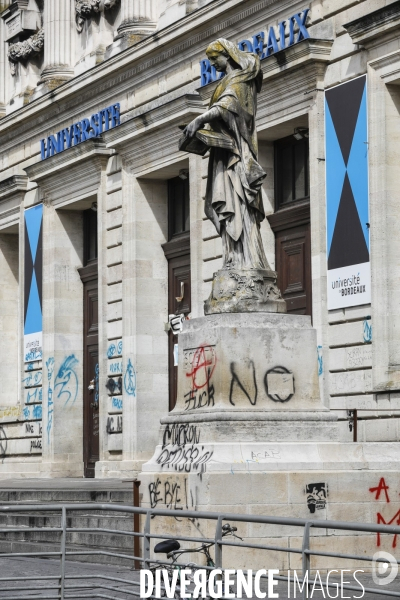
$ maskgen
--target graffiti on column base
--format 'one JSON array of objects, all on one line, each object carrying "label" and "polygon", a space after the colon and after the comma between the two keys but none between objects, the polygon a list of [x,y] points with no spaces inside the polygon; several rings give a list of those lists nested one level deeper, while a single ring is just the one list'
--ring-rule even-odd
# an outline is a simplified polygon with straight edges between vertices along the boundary
[{"label": "graffiti on column base", "polygon": [[202,474],[206,469],[206,465],[211,459],[213,455],[213,450],[204,450],[204,446],[192,445],[187,446],[168,446],[163,449],[156,461],[162,468],[171,469],[180,472],[200,471]]},{"label": "graffiti on column base", "polygon": [[167,424],[164,431],[162,447],[169,445],[183,446],[187,444],[198,444],[200,440],[200,432],[197,426],[188,424],[177,424],[169,425]]},{"label": "graffiti on column base", "polygon": [[[189,495],[188,491],[187,478],[183,478],[179,477],[175,480],[169,478],[163,482],[158,477],[155,481],[150,483],[148,487],[151,508],[156,508],[160,504],[165,505],[168,510],[195,510],[195,503],[191,489]],[[182,519],[174,517],[177,521],[181,521]],[[152,518],[156,517],[152,514]],[[194,521],[194,519],[190,519],[189,520]]]}]

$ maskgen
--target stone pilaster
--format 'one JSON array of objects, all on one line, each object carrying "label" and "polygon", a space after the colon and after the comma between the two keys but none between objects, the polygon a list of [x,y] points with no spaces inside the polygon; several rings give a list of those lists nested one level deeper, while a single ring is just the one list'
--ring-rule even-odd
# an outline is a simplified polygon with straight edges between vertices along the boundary
[{"label": "stone pilaster", "polygon": [[73,76],[73,43],[75,38],[74,7],[73,3],[62,1],[64,0],[47,0],[44,6],[44,29],[45,35],[44,58],[44,64],[41,76],[41,81],[47,83],[50,90]]}]

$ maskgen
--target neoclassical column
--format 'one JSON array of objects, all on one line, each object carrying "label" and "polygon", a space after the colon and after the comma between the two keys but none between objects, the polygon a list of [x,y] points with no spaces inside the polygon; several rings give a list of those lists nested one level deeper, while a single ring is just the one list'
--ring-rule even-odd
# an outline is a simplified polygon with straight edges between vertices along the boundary
[{"label": "neoclassical column", "polygon": [[157,0],[121,0],[121,23],[118,29],[118,36],[128,38],[128,42],[132,44],[155,31],[157,23]]},{"label": "neoclassical column", "polygon": [[45,34],[44,55],[44,63],[41,78],[41,82],[47,82],[56,86],[61,82],[73,76],[74,72],[73,67],[73,42],[75,38],[74,7],[74,3],[63,0],[46,0],[44,7],[44,30]]},{"label": "neoclassical column", "polygon": [[6,71],[6,54],[7,51],[5,41],[5,29],[4,22],[0,22],[0,78],[2,82],[2,85],[0,85],[0,118],[5,115],[5,107],[7,98],[6,95],[6,85],[8,73]]}]

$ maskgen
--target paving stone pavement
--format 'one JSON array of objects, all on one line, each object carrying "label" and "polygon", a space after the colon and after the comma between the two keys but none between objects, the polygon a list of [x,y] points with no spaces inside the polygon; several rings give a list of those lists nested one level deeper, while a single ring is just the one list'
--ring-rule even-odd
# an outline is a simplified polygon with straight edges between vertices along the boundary
[{"label": "paving stone pavement", "polygon": [[[131,583],[139,580],[138,572],[127,568],[109,565],[66,561],[66,573],[67,577],[65,598],[80,600],[86,598],[109,598],[113,600],[125,600],[136,597],[125,593],[124,589],[130,592],[138,591],[138,586]],[[38,559],[19,557],[14,558],[0,558],[0,599],[5,600],[29,598],[33,599],[58,598],[58,581],[47,582],[40,579],[42,577],[60,577],[60,561],[51,559]],[[13,580],[7,583],[1,580],[5,577],[33,577],[35,580],[23,583]],[[125,581],[128,583],[115,582],[94,578],[95,576],[114,577]],[[87,589],[71,590],[71,586],[79,585]],[[30,589],[29,594],[16,588],[22,587]],[[68,579],[68,576],[80,577],[83,579],[77,580]],[[47,586],[51,586],[53,590],[44,589]],[[115,588],[107,591],[106,587]],[[37,592],[32,589],[39,588]],[[11,589],[4,591],[6,587]]]},{"label": "paving stone pavement", "polygon": [[[132,583],[140,581],[138,572],[128,568],[109,565],[92,564],[67,561],[66,566],[66,575],[78,577],[82,579],[67,579],[65,599],[83,600],[87,598],[106,598],[114,600],[125,600],[136,597],[131,592],[138,592],[138,586]],[[35,559],[19,557],[13,558],[0,558],[0,600],[12,600],[57,598],[58,583],[55,579],[51,584],[40,578],[48,576],[58,577],[60,573],[60,562],[52,559]],[[330,589],[330,597],[327,592],[316,591],[308,597],[318,600],[330,598],[345,599],[363,598],[365,600],[388,600],[393,597],[386,594],[380,595],[366,593],[363,595],[360,587],[357,591],[346,591],[337,593],[334,589]],[[288,593],[287,582],[280,581],[274,589],[279,595],[279,600],[291,600],[296,597],[301,600],[302,596],[298,589],[295,596],[293,586]],[[373,582],[370,574],[358,575],[358,579],[366,587],[377,587]],[[400,578],[398,577],[394,582],[381,590],[396,592],[400,595]],[[12,578],[17,577],[33,577],[34,580],[24,585],[25,589],[29,589],[29,593],[21,590],[21,584]],[[106,577],[115,577],[125,582],[113,582],[106,579],[97,579],[100,575]],[[77,586],[82,586],[81,589],[70,590],[72,585]],[[10,582],[1,581],[5,577],[11,578]],[[260,587],[267,592],[266,583]],[[321,580],[325,581],[325,576],[321,572]],[[46,586],[51,586],[53,590],[46,589]],[[131,593],[124,593],[125,589]],[[339,581],[332,578],[331,581]],[[6,592],[5,587],[9,588]]]}]

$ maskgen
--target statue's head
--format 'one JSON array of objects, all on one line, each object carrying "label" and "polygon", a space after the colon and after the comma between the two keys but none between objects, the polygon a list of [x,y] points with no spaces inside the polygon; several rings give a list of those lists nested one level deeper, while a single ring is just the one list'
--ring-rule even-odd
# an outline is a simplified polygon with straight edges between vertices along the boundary
[{"label": "statue's head", "polygon": [[232,59],[222,44],[219,43],[219,41],[215,41],[206,48],[206,54],[211,64],[211,65],[215,67],[216,71],[221,72],[225,72],[228,64],[231,63],[232,65],[237,67],[236,63]]}]

